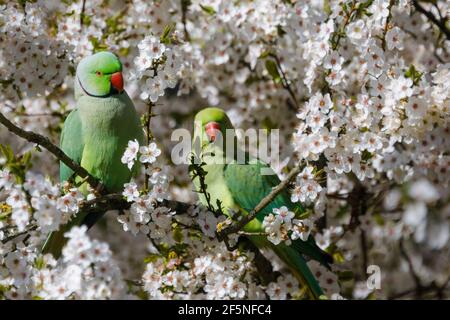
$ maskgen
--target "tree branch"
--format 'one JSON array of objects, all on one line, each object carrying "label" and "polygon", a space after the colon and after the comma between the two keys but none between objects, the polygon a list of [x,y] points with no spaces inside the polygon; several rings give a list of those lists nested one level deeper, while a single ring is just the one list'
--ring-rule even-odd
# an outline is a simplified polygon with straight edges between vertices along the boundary
[{"label": "tree branch", "polygon": [[103,191],[105,189],[101,182],[63,152],[60,148],[55,145],[46,137],[36,133],[30,131],[26,131],[22,129],[14,124],[9,120],[0,112],[0,122],[10,131],[20,137],[30,142],[32,142],[45,148],[57,158],[65,164],[71,169],[80,177],[86,180],[91,186],[99,191]]},{"label": "tree branch", "polygon": [[389,29],[389,25],[392,18],[392,8],[395,2],[394,0],[390,0],[389,2],[388,9],[389,13],[386,19],[385,25],[383,30],[382,43],[382,48],[385,52],[386,48],[386,36]]},{"label": "tree branch", "polygon": [[288,107],[292,110],[296,112],[298,112],[299,108],[299,104],[296,96],[288,81],[285,73],[281,65],[281,62],[277,55],[273,53],[269,54],[275,61],[278,69],[281,74],[281,78],[282,80],[281,82],[283,87],[289,94],[295,105],[295,108],[292,108],[289,104]]},{"label": "tree branch", "polygon": [[261,200],[258,204],[248,215],[244,216],[237,222],[224,227],[223,229],[217,232],[218,238],[220,240],[226,240],[229,235],[235,233],[239,231],[248,223],[256,217],[258,213],[262,210],[274,200],[277,195],[283,191],[298,174],[299,174],[303,167],[303,162],[299,162],[288,174],[285,180],[284,180],[273,189],[270,193]]},{"label": "tree branch", "polygon": [[430,12],[432,11],[427,11],[417,0],[413,0],[412,2],[416,10],[424,15],[434,24],[439,28],[442,33],[446,36],[447,40],[450,40],[450,29],[446,26],[447,19],[445,16],[443,19],[439,20]]},{"label": "tree branch", "polygon": [[415,292],[417,298],[421,298],[424,290],[424,287],[419,277],[414,268],[414,267],[413,263],[411,259],[408,255],[404,246],[404,240],[400,238],[399,245],[400,253],[403,258],[407,261],[410,273],[416,285]]},{"label": "tree branch", "polygon": [[81,12],[80,13],[80,18],[79,23],[80,21],[80,27],[82,31],[84,24],[85,11],[86,1],[87,0],[82,0]]},{"label": "tree branch", "polygon": [[190,5],[190,0],[181,0],[181,11],[183,28],[185,41],[190,41],[190,37],[189,33],[187,29],[186,20],[187,20],[186,17],[189,5]]},{"label": "tree branch", "polygon": [[19,237],[27,234],[31,232],[32,231],[37,229],[37,227],[36,225],[32,225],[32,226],[28,228],[23,231],[16,233],[14,233],[5,238],[0,241],[0,243],[5,244],[8,242],[13,240]]},{"label": "tree branch", "polygon": [[[103,196],[86,201],[82,201],[79,206],[79,209],[86,213],[95,212],[99,209],[106,211],[111,210],[125,210],[130,208],[131,204],[125,200],[122,194],[118,193],[113,193],[111,194],[103,195]],[[192,205],[192,204],[187,203],[174,200],[163,200],[159,205],[167,207],[179,213],[183,213],[187,211]]]}]

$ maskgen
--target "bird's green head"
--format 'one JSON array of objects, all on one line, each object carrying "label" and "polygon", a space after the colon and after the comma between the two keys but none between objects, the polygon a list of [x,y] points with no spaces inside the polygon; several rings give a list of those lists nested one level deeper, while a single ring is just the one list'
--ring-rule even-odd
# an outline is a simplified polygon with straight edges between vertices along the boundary
[{"label": "bird's green head", "polygon": [[99,97],[105,97],[122,92],[123,88],[122,65],[118,57],[113,53],[106,51],[102,51],[90,56],[83,58],[78,65],[76,73],[78,84],[83,92],[84,93],[90,96]]},{"label": "bird's green head", "polygon": [[199,138],[203,142],[207,144],[215,142],[215,141],[218,136],[219,132],[223,138],[226,138],[226,129],[234,129],[234,128],[230,120],[226,114],[225,111],[219,108],[210,107],[202,110],[196,114],[194,121],[194,139]]}]

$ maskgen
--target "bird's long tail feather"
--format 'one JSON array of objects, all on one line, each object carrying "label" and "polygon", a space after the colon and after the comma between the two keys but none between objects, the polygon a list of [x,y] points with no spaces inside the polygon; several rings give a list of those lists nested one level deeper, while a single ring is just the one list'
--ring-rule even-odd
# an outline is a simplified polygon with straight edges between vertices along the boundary
[{"label": "bird's long tail feather", "polygon": [[277,255],[287,264],[289,268],[300,283],[302,285],[307,287],[309,295],[312,299],[319,299],[324,293],[317,280],[314,276],[309,268],[305,259],[300,252],[291,247],[284,245],[280,245],[276,246],[272,246]]},{"label": "bird's long tail feather", "polygon": [[303,241],[299,239],[292,241],[291,247],[292,247],[297,251],[303,254],[312,259],[317,261],[330,270],[330,264],[334,263],[331,255],[324,251],[319,248],[312,237],[310,236],[307,241]]}]

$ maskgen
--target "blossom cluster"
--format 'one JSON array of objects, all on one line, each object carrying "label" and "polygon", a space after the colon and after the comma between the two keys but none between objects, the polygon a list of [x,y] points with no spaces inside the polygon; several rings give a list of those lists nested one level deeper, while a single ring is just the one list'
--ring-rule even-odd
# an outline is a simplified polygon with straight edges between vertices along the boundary
[{"label": "blossom cluster", "polygon": [[81,299],[112,299],[127,298],[126,284],[124,280],[120,269],[114,260],[107,244],[89,238],[86,234],[87,227],[73,227],[65,236],[69,239],[64,249],[62,257],[58,263],[51,255],[38,255],[27,247],[20,247],[5,256],[1,282],[2,287],[8,289],[3,292],[8,299],[53,299],[60,300],[72,298]]}]

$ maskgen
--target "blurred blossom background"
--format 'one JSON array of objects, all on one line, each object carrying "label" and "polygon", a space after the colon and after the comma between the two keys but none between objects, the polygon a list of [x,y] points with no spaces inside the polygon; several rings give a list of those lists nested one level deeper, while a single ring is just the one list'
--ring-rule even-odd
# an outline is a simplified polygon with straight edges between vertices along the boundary
[{"label": "blurred blossom background", "polygon": [[[142,164],[142,174],[124,187],[123,195],[131,205],[130,210],[110,211],[89,233],[85,227],[73,228],[67,235],[69,240],[59,261],[38,251],[46,236],[75,214],[85,195],[58,183],[59,161],[50,153],[0,127],[0,299],[304,299],[304,291],[284,265],[268,252],[264,252],[278,276],[267,283],[255,267],[255,251],[238,249],[231,251],[215,237],[216,224],[222,221],[200,206],[186,166],[171,163],[172,131],[182,127],[192,131],[194,113],[209,105],[224,108],[236,128],[279,129],[279,166],[273,169],[282,179],[299,160],[307,164],[290,187],[291,201],[304,203],[316,243],[336,260],[331,271],[310,260],[309,264],[329,299],[447,299],[450,295],[450,204],[449,200],[450,130],[450,2],[444,1],[373,0],[363,1],[318,0],[260,0],[256,1],[192,0],[172,0],[0,1],[0,112],[21,128],[45,135],[58,146],[63,121],[76,104],[73,93],[76,64],[84,57],[105,49],[116,53],[122,61],[126,89],[142,117],[143,125],[150,121],[152,137],[147,145],[125,151],[123,162]],[[373,288],[367,285],[369,265],[380,266],[380,288]],[[281,227],[265,221],[272,242],[285,241]],[[182,212],[161,205],[166,198],[193,205]],[[150,192],[143,192],[144,185],[150,185]]]}]

